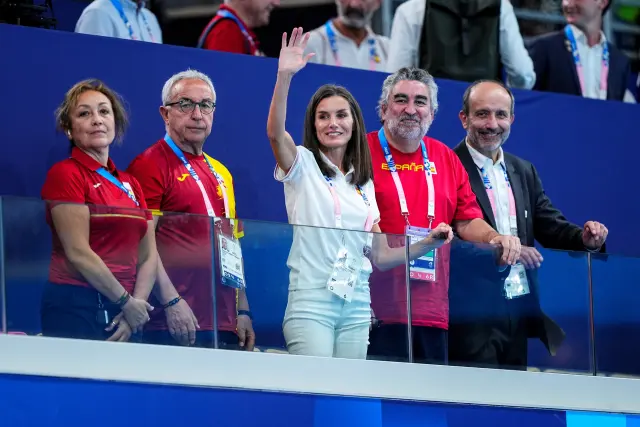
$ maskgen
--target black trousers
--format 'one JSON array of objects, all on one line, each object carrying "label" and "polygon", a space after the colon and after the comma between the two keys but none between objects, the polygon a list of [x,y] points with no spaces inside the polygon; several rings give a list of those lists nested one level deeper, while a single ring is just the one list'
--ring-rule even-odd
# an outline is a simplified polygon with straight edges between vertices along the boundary
[{"label": "black trousers", "polygon": [[[370,334],[370,344],[368,350],[368,358],[378,360],[408,362],[407,325],[399,324],[383,324],[373,328]],[[412,326],[412,347],[415,363],[436,364],[447,364],[447,331],[443,329],[420,326]]]},{"label": "black trousers", "polygon": [[513,311],[505,316],[493,318],[479,318],[474,321],[463,322],[455,321],[451,323],[449,331],[449,361],[451,365],[491,368],[518,370],[527,370],[528,340],[527,317]]},{"label": "black trousers", "polygon": [[[104,308],[99,307],[99,294],[95,289],[65,284],[58,284],[48,282],[44,288],[41,306],[41,326],[43,336],[92,340],[105,340],[116,331],[109,332],[105,331],[112,319],[120,312],[120,308],[101,295],[100,297]],[[103,310],[106,311],[107,318],[105,320]]]}]

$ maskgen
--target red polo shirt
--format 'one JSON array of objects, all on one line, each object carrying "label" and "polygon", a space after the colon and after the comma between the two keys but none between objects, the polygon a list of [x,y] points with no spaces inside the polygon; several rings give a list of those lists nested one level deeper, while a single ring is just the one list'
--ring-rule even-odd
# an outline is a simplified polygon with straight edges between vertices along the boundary
[{"label": "red polo shirt", "polygon": [[[149,208],[161,214],[156,231],[156,241],[159,254],[166,271],[177,291],[189,305],[196,316],[201,330],[213,330],[212,258],[211,223],[202,194],[196,182],[189,174],[182,162],[164,140],[160,140],[135,158],[127,170],[138,179],[143,190]],[[199,156],[184,152],[186,158],[194,169],[202,182],[217,217],[226,216],[223,197],[219,184],[207,165],[204,155]],[[216,297],[218,316],[218,330],[236,331],[236,290],[217,283],[216,288]],[[232,177],[222,164],[210,158],[214,168],[224,181],[231,210],[231,217],[235,217],[235,207]],[[152,330],[167,330],[166,318],[162,310],[153,310],[147,329]],[[230,235],[232,231],[228,221],[220,221],[223,233]],[[161,306],[154,298],[153,307]]]},{"label": "red polo shirt", "polygon": [[[430,162],[436,166],[433,175],[435,195],[435,217],[433,228],[442,222],[449,224],[456,220],[469,220],[483,217],[469,182],[468,175],[456,154],[442,143],[426,136],[424,140]],[[436,252],[436,282],[411,280],[412,312],[413,325],[448,329],[449,315],[448,292],[450,247],[445,245]],[[405,231],[406,221],[402,214],[397,191],[378,138],[378,130],[367,135],[373,163],[375,192],[381,218],[379,225],[382,232],[403,235]],[[427,213],[428,188],[423,167],[422,153],[420,148],[413,153],[403,153],[389,145],[407,201],[410,225],[427,228],[429,224]],[[384,272],[375,270],[371,278],[371,289],[372,307],[377,318],[387,323],[407,324],[406,271],[404,265]],[[404,246],[405,238],[390,236],[389,241],[391,247]]]},{"label": "red polo shirt", "polygon": [[228,52],[254,55],[259,54],[259,43],[256,35],[237,14],[234,10],[226,5],[221,5],[218,10],[228,12],[237,18],[243,25],[254,42],[253,46],[241,30],[239,25],[232,19],[215,15],[207,26],[208,29],[213,23],[213,26],[206,37],[203,48],[211,50],[215,50]]},{"label": "red polo shirt", "polygon": [[152,219],[150,211],[144,212],[147,208],[142,191],[136,179],[128,173],[117,170],[110,158],[106,169],[125,186],[132,189],[139,206],[118,187],[96,172],[103,166],[79,148],[73,147],[70,158],[54,164],[48,172],[41,194],[42,199],[53,203],[47,203],[46,219],[52,230],[53,248],[50,266],[49,281],[55,283],[92,287],[68,260],[51,216],[51,209],[59,202],[89,204],[89,243],[91,248],[104,262],[120,283],[128,292],[132,293],[136,280],[139,243],[146,233],[148,226],[147,221]]}]

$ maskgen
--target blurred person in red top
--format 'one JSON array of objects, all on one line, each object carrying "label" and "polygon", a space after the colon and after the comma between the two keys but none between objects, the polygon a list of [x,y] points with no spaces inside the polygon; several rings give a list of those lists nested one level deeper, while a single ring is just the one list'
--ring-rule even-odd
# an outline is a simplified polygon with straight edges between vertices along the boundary
[{"label": "blurred person in red top", "polygon": [[204,30],[199,39],[197,47],[206,49],[260,56],[264,56],[259,47],[259,42],[255,34],[252,30],[257,27],[266,26],[269,22],[271,11],[280,4],[280,0],[226,0]]},{"label": "blurred person in red top", "polygon": [[[137,156],[127,170],[138,179],[143,189],[149,208],[154,212],[158,250],[158,278],[152,301],[164,309],[155,310],[144,332],[144,342],[167,345],[190,345],[200,347],[215,347],[214,330],[218,330],[218,344],[220,348],[253,350],[255,338],[244,284],[235,286],[227,280],[219,260],[227,255],[229,247],[234,247],[242,234],[241,222],[234,220],[236,216],[233,182],[231,175],[224,165],[203,152],[203,145],[210,134],[216,103],[215,90],[209,76],[194,70],[187,70],[172,76],[164,85],[160,110],[166,129],[166,135]],[[213,291],[215,267],[222,272],[215,281],[215,299]],[[217,319],[213,315],[214,300],[216,305]],[[220,245],[218,252],[214,252],[214,246]],[[216,267],[212,261],[216,254]]]},{"label": "blurred person in red top", "polygon": [[149,320],[148,311],[154,309],[146,302],[155,281],[157,257],[152,217],[146,209],[144,197],[137,180],[126,172],[118,171],[109,156],[109,149],[115,139],[121,140],[127,125],[127,115],[119,96],[99,80],[86,80],[78,83],[69,90],[56,113],[58,127],[65,133],[71,142],[71,154],[69,158],[54,164],[48,172],[41,194],[47,205],[47,221],[52,230],[53,246],[48,282],[43,295],[41,313],[42,334],[48,336],[113,341],[126,341]]},{"label": "blurred person in red top", "polygon": [[[383,128],[368,134],[373,165],[375,193],[380,209],[380,228],[383,233],[411,236],[411,242],[417,240],[439,223],[450,224],[461,239],[494,244],[502,247],[502,263],[512,265],[517,261],[521,248],[519,240],[512,236],[501,235],[485,222],[469,182],[468,174],[455,153],[441,142],[426,136],[438,107],[436,83],[430,74],[420,68],[402,68],[384,80],[378,108]],[[449,314],[448,295],[450,246],[445,246],[411,262],[410,275],[412,318],[412,346],[416,362],[445,363]],[[402,266],[386,271],[374,271],[371,281],[372,306],[375,326],[370,335],[369,356],[387,359],[405,359],[407,354],[407,307],[406,266]],[[389,247],[404,246],[405,237],[394,239],[389,235]]]}]

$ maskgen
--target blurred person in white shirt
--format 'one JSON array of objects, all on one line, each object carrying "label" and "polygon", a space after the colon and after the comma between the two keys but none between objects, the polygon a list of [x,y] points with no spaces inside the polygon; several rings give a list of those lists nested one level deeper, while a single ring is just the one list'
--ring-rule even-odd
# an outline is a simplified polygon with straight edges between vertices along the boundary
[{"label": "blurred person in white shirt", "polygon": [[[473,81],[480,78],[501,79],[498,75],[482,75],[482,70],[467,78],[443,75],[422,62],[421,58],[428,47],[441,44],[437,37],[428,38],[434,29],[425,28],[425,11],[427,3],[435,10],[462,8],[463,4],[453,0],[409,0],[399,6],[395,13],[392,27],[387,72],[394,72],[403,67],[419,67],[425,69],[436,78],[444,78]],[[508,86],[516,88],[531,89],[537,80],[532,61],[525,47],[512,4],[507,0],[479,0],[471,4],[470,9],[475,8],[499,9],[497,36],[494,43],[496,51],[490,55],[496,58],[495,68],[502,68],[506,73]],[[476,47],[481,43],[487,43],[489,35],[485,35],[485,40],[471,33],[470,43]],[[485,57],[486,67],[487,74],[491,74],[491,57]],[[460,73],[470,73],[469,67],[461,67]],[[455,47],[454,40],[444,40],[442,41]],[[448,49],[437,49],[442,52]],[[478,53],[473,51],[471,55]]]},{"label": "blurred person in white shirt", "polygon": [[336,0],[338,16],[328,21],[311,32],[307,47],[307,53],[316,53],[308,62],[367,70],[386,71],[389,52],[389,38],[374,33],[370,26],[373,15],[379,9],[382,0]]},{"label": "blurred person in white shirt", "polygon": [[76,24],[75,32],[79,33],[158,43],[162,43],[162,32],[156,17],[150,10],[145,7],[145,2],[141,0],[95,0],[84,9]]}]

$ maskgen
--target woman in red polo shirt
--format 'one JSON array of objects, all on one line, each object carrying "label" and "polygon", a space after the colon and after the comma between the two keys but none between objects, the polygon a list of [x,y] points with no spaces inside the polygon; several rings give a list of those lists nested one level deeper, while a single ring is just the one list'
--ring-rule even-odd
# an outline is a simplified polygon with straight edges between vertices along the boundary
[{"label": "woman in red polo shirt", "polygon": [[127,124],[127,116],[119,95],[97,80],[86,80],[78,83],[69,90],[56,112],[57,125],[71,141],[71,157],[53,165],[47,175],[41,194],[47,205],[47,221],[52,230],[53,246],[48,283],[44,292],[41,310],[42,333],[47,336],[117,341],[126,341],[149,320],[148,311],[154,309],[146,302],[155,281],[157,258],[152,216],[146,209],[145,199],[135,178],[123,171],[118,171],[109,157],[109,149],[114,140],[121,140]]}]

